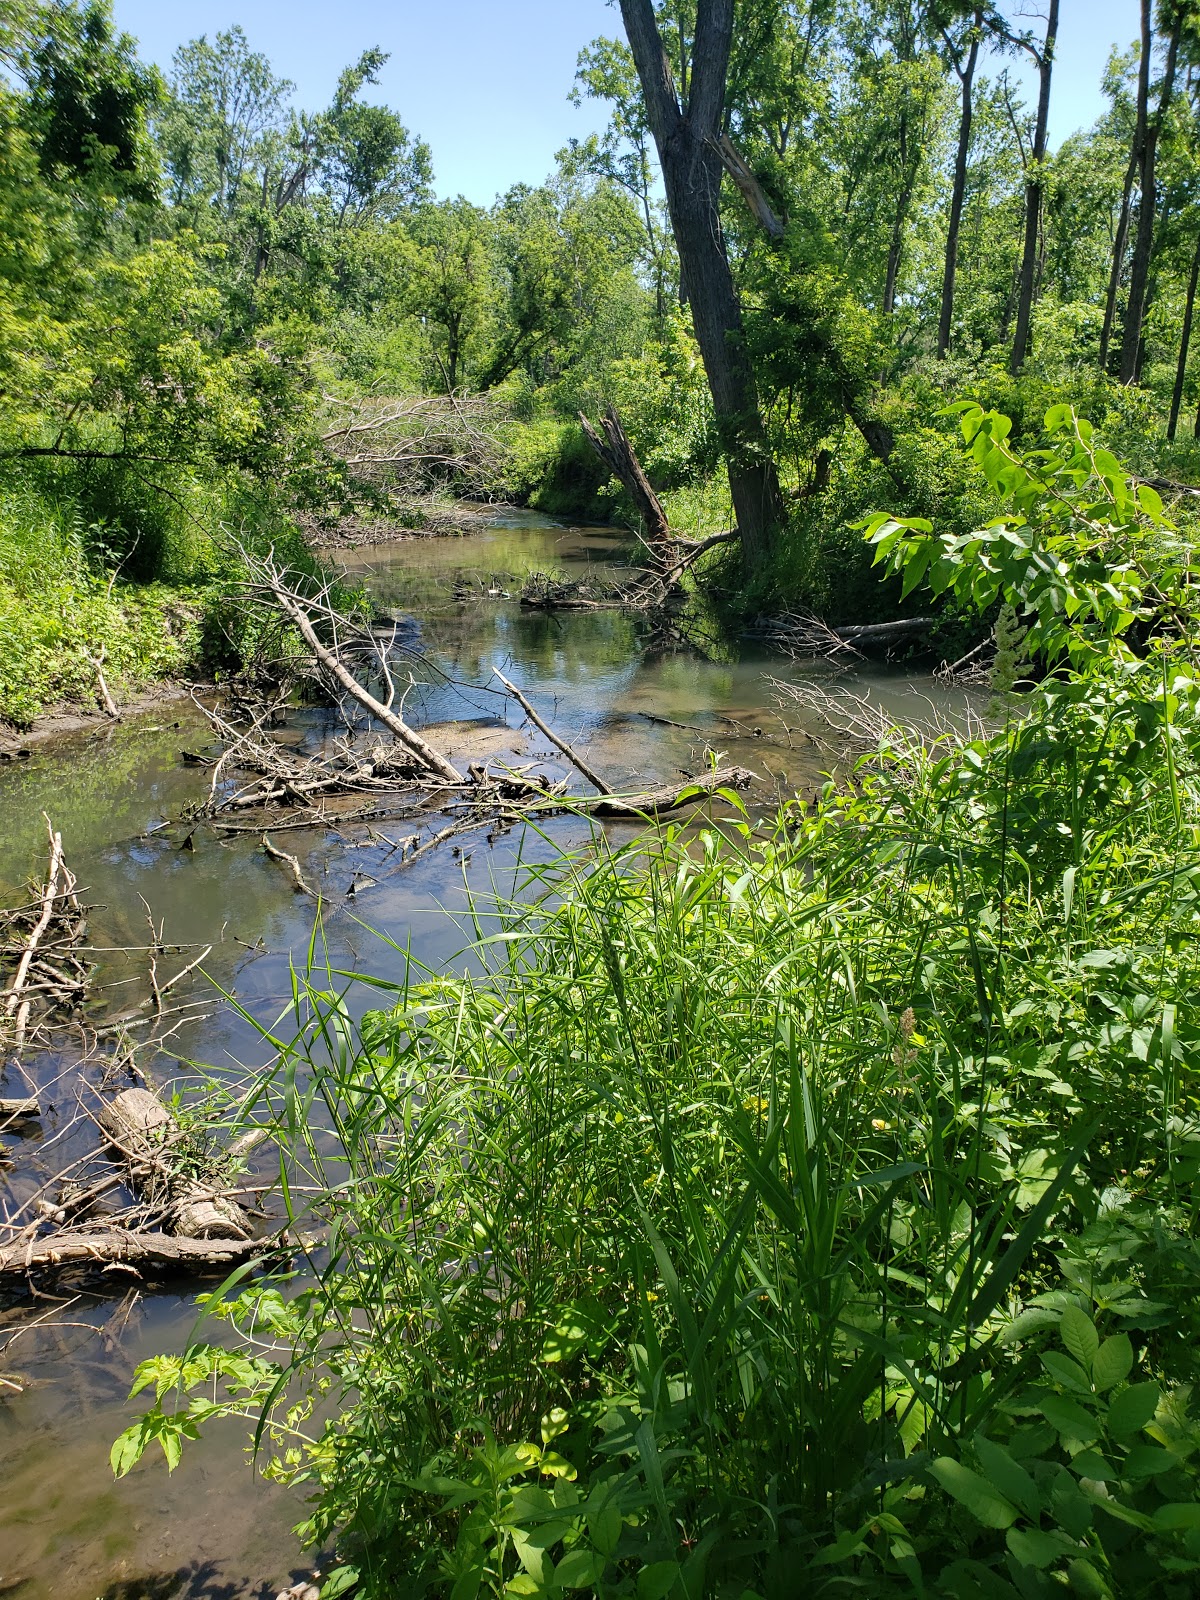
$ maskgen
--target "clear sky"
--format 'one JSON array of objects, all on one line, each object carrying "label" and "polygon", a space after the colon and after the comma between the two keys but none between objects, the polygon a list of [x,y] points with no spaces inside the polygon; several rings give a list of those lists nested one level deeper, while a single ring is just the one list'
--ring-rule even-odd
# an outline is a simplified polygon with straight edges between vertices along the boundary
[{"label": "clear sky", "polygon": [[[567,101],[578,51],[599,33],[620,34],[620,13],[605,0],[333,0],[113,0],[116,23],[141,41],[142,55],[167,69],[174,49],[186,40],[240,23],[253,47],[267,54],[277,72],[297,83],[297,100],[311,110],[328,103],[340,70],[371,45],[392,52],[375,95],[398,110],[408,126],[432,146],[437,191],[486,204],[516,181],[538,183],[552,170],[554,153],[569,140],[602,126],[605,114],[596,102],[575,110]],[[1060,38],[1051,115],[1052,144],[1094,119],[1104,107],[1098,84],[1110,46],[1132,42],[1138,31],[1138,0],[1061,0]],[[1034,29],[1041,0],[1018,0],[1015,9],[1027,11]]]}]

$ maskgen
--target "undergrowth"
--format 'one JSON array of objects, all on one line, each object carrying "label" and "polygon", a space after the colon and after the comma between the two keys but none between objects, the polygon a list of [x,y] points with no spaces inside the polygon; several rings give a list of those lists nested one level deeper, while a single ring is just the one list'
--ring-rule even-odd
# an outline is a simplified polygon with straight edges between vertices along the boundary
[{"label": "undergrowth", "polygon": [[604,843],[533,878],[526,901],[480,929],[474,976],[405,970],[360,1024],[346,998],[354,978],[311,964],[296,983],[295,1020],[251,1110],[275,1129],[301,1227],[326,1229],[309,1275],[232,1282],[206,1305],[241,1337],[142,1363],[135,1387],[154,1399],[112,1450],[122,1473],[156,1440],[173,1466],[186,1440],[219,1415],[251,1419],[270,1474],[306,1485],[314,1498],[305,1538],[336,1537],[343,1562],[322,1592],[380,1595],[813,1596],[1191,1596],[1200,1574],[1200,1421],[1193,1398],[1200,1344],[1200,1091],[1193,1063],[1200,1034],[1200,693],[1191,663],[1190,561],[1150,491],[1135,491],[1067,411],[1047,419],[1054,447],[1033,459],[1012,449],[1005,419],[968,411],[963,432],[1009,514],[968,540],[883,518],[869,531],[882,561],[965,602],[1013,607],[1051,670],[990,736],[884,745],[810,809],[793,802],[764,833],[747,818],[696,834],[668,831],[613,852]]}]

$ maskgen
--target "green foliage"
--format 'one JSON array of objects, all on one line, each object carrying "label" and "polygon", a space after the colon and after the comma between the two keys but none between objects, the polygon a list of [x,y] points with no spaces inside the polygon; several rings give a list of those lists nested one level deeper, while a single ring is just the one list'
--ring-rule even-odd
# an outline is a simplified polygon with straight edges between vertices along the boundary
[{"label": "green foliage", "polygon": [[[929,741],[899,731],[810,809],[793,801],[766,834],[735,818],[720,831],[669,832],[539,869],[532,907],[481,907],[473,976],[407,973],[358,1024],[346,999],[354,975],[312,968],[296,990],[295,1033],[270,1037],[278,1058],[255,1096],[330,1243],[307,1283],[281,1277],[209,1305],[275,1363],[254,1392],[210,1403],[257,1422],[275,1474],[308,1485],[315,1498],[306,1538],[338,1537],[363,1593],[675,1595],[1054,1595],[1187,1596],[1200,1558],[1200,1422],[1191,1405],[1200,1333],[1200,1138],[1193,1062],[1200,1032],[1195,924],[1200,912],[1200,696],[1189,625],[1132,651],[1121,582],[1094,596],[1093,540],[1136,541],[1142,593],[1192,619],[1191,584],[1154,506],[1128,490],[1073,415],[1050,420],[1066,440],[1054,454],[1017,455],[998,419],[972,415],[979,464],[1057,559],[1023,561],[996,580],[972,557],[967,599],[990,607],[1000,593],[1046,645],[1044,586],[1061,593],[1064,663],[991,733]],[[122,1470],[165,1429],[190,1438],[192,1381],[182,1367],[118,1450]],[[910,529],[890,548],[928,581],[932,534]]]}]

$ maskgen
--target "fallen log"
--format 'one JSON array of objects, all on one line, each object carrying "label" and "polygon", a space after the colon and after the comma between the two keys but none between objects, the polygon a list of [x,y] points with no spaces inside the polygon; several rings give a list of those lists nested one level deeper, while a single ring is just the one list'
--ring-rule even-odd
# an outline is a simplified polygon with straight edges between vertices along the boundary
[{"label": "fallen log", "polygon": [[40,1115],[39,1105],[37,1099],[10,1099],[0,1098],[0,1124],[8,1121],[37,1119]]},{"label": "fallen log", "polygon": [[130,1267],[167,1272],[201,1273],[210,1270],[224,1271],[247,1260],[268,1257],[297,1247],[282,1240],[189,1238],[157,1232],[138,1232],[117,1228],[89,1231],[70,1231],[0,1247],[0,1275],[25,1274],[35,1270],[72,1266]]},{"label": "fallen log", "polygon": [[295,625],[319,663],[334,680],[374,718],[385,726],[422,765],[452,783],[463,783],[462,777],[449,761],[390,709],[363,687],[332,651],[321,642],[303,605],[302,599],[287,589],[271,568],[263,567],[262,575],[278,606]]},{"label": "fallen log", "polygon": [[236,1203],[214,1194],[211,1189],[182,1174],[170,1158],[171,1142],[177,1142],[180,1131],[176,1120],[152,1091],[135,1087],[123,1091],[101,1109],[97,1119],[128,1164],[132,1186],[150,1202],[172,1217],[174,1234],[189,1239],[247,1239],[251,1232],[248,1218]]},{"label": "fallen log", "polygon": [[739,766],[715,769],[682,785],[666,785],[637,795],[622,797],[611,793],[571,801],[572,806],[603,818],[639,818],[660,816],[702,801],[721,789],[744,790],[759,777],[755,772]]}]

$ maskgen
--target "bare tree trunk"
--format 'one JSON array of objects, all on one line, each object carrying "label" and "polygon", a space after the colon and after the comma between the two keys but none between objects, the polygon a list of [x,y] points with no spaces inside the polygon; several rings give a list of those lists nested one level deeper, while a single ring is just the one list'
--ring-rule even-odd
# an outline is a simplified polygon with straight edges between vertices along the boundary
[{"label": "bare tree trunk", "polygon": [[1157,113],[1152,121],[1147,119],[1149,60],[1152,45],[1151,0],[1142,0],[1142,57],[1138,87],[1138,118],[1142,134],[1139,147],[1139,194],[1136,231],[1120,358],[1119,379],[1124,384],[1136,383],[1139,375],[1141,343],[1151,262],[1157,204],[1156,173],[1157,142],[1172,96],[1183,16],[1182,7],[1177,11],[1172,27]]},{"label": "bare tree trunk", "polygon": [[1035,296],[1035,283],[1043,194],[1042,169],[1046,154],[1051,82],[1059,15],[1059,0],[1050,0],[1045,40],[1039,59],[1039,95],[1032,152],[1025,185],[1025,227],[1018,288],[1016,323],[1009,369],[1014,376],[1020,371],[1028,351],[1030,322]]},{"label": "bare tree trunk", "polygon": [[1200,277],[1200,239],[1198,239],[1193,258],[1186,296],[1184,317],[1181,332],[1179,354],[1170,410],[1167,433],[1168,440],[1173,442],[1176,434],[1184,387],[1197,288]]},{"label": "bare tree trunk", "polygon": [[1132,187],[1138,164],[1136,149],[1137,140],[1136,136],[1124,182],[1122,201],[1114,243],[1100,344],[1100,366],[1102,371],[1107,371],[1113,330],[1115,325],[1117,295],[1126,252],[1131,207]]},{"label": "bare tree trunk", "polygon": [[648,119],[656,142],[681,269],[714,406],[747,571],[757,570],[768,556],[783,518],[782,497],[761,416],[750,361],[744,345],[741,312],[721,229],[719,203],[723,165],[720,147],[726,79],[733,26],[733,0],[699,0],[691,69],[682,106],[658,30],[652,0],[621,0],[621,11],[646,102]]},{"label": "bare tree trunk", "polygon": [[939,324],[937,353],[940,360],[948,355],[951,339],[958,245],[965,194],[967,167],[973,120],[973,87],[982,31],[982,10],[977,7],[973,15],[970,46],[965,67],[961,63],[961,56],[952,50],[952,59],[961,84],[961,116],[948,227]]},{"label": "bare tree trunk", "polygon": [[582,411],[577,415],[586,438],[601,461],[624,487],[644,525],[647,543],[657,564],[665,565],[673,549],[672,538],[666,514],[637,457],[614,407],[610,405],[601,420],[599,432]]}]

